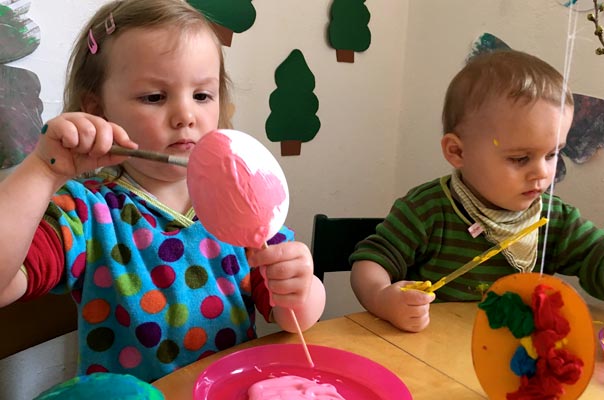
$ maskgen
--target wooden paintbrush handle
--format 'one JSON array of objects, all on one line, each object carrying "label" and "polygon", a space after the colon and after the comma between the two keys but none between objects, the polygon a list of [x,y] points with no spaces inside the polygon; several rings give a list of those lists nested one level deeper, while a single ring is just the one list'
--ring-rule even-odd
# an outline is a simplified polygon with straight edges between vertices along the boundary
[{"label": "wooden paintbrush handle", "polygon": [[187,167],[188,163],[188,158],[186,157],[170,155],[169,154],[140,150],[128,149],[117,145],[113,145],[110,151],[110,153],[117,155],[129,156],[134,157],[155,161],[167,163],[180,166]]}]

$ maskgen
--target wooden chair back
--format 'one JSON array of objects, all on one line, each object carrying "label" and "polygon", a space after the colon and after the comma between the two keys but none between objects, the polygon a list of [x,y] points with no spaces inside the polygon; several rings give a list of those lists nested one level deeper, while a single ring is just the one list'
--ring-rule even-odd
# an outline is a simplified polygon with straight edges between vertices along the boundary
[{"label": "wooden chair back", "polygon": [[76,305],[70,294],[48,294],[30,301],[18,301],[0,309],[0,359],[4,358],[77,329],[77,321],[78,317]]}]

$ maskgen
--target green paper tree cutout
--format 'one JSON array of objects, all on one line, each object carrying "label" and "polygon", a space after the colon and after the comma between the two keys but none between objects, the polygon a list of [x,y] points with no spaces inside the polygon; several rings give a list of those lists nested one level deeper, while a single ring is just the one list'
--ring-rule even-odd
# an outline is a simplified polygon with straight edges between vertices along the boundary
[{"label": "green paper tree cutout", "polygon": [[363,52],[369,47],[371,40],[371,33],[368,26],[370,15],[369,11],[365,5],[365,0],[334,0],[332,4],[330,13],[331,19],[328,29],[328,35],[332,47],[336,49],[336,57],[338,62],[345,62],[354,63],[354,52]]},{"label": "green paper tree cutout", "polygon": [[230,47],[232,42],[233,32],[237,33],[241,33],[247,30],[254,24],[256,16],[256,11],[250,0],[188,0],[188,3],[203,13],[214,25],[217,34],[223,45]]},{"label": "green paper tree cutout", "polygon": [[0,169],[10,168],[21,162],[34,148],[38,139],[42,123],[41,115],[43,110],[43,104],[39,97],[41,89],[40,82],[36,74],[28,70],[1,64],[20,59],[30,54],[38,47],[40,40],[40,31],[38,26],[24,15],[29,11],[29,2],[9,2],[8,7],[0,3]]},{"label": "green paper tree cutout", "polygon": [[273,142],[281,142],[281,156],[299,155],[301,150],[301,143],[310,141],[315,137],[320,128],[320,121],[316,113],[319,107],[319,100],[313,92],[315,85],[315,77],[307,64],[301,51],[295,48],[290,54],[277,68],[275,72],[275,80],[277,87],[270,95],[269,102],[271,113],[267,119],[265,126],[268,139]]}]

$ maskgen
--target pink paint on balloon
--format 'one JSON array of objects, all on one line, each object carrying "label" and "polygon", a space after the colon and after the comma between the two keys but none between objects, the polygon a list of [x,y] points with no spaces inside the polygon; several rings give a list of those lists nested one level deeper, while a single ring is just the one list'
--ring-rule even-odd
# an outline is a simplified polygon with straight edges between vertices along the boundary
[{"label": "pink paint on balloon", "polygon": [[287,184],[282,169],[268,149],[250,135],[238,131],[225,129],[211,132],[203,136],[197,144],[190,157],[187,170],[187,182],[194,209],[199,219],[206,229],[220,240],[233,245],[254,248],[261,248],[267,240],[276,234],[285,222],[289,205],[289,196]]}]

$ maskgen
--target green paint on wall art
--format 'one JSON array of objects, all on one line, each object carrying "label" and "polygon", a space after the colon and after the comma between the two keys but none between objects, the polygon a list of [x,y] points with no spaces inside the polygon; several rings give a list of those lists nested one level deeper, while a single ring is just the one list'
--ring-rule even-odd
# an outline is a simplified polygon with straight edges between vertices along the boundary
[{"label": "green paint on wall art", "polygon": [[19,9],[19,13],[4,5],[0,5],[0,63],[6,63],[20,59],[30,54],[39,46],[40,40],[40,34],[39,27],[29,19],[24,17],[24,13],[29,9],[29,3],[24,7]]},{"label": "green paint on wall art", "polygon": [[484,33],[476,39],[473,43],[471,51],[466,61],[468,61],[472,58],[480,54],[485,53],[502,50],[511,50],[510,46],[506,44],[503,40],[492,34],[488,33]]}]

